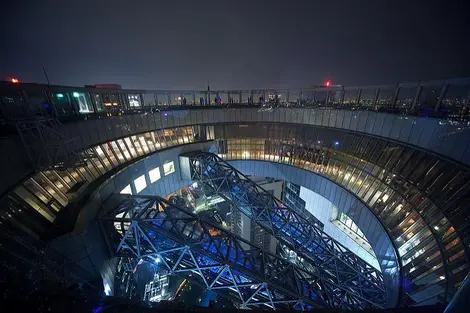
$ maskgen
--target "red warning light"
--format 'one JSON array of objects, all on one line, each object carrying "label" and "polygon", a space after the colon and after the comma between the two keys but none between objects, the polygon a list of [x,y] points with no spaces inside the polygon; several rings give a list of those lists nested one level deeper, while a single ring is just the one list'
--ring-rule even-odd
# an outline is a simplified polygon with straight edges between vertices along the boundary
[{"label": "red warning light", "polygon": [[330,85],[330,81],[326,81],[325,84],[326,87],[329,87]]},{"label": "red warning light", "polygon": [[15,84],[19,83],[19,80],[16,78],[11,78],[10,81]]}]

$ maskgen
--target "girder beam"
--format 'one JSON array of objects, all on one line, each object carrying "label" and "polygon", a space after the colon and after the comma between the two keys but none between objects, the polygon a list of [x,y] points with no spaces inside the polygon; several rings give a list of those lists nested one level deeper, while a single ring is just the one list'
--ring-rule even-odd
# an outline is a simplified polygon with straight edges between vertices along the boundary
[{"label": "girder beam", "polygon": [[290,247],[305,259],[308,266],[320,276],[332,288],[329,303],[335,303],[334,307],[360,309],[371,307],[380,308],[385,306],[386,298],[386,291],[382,274],[357,256],[343,245],[336,241],[301,215],[288,207],[220,158],[212,153],[194,152],[180,156],[180,160],[185,163],[189,173],[183,173],[183,175],[208,187],[215,193],[225,198],[237,207],[240,211],[258,224],[280,241]]},{"label": "girder beam", "polygon": [[16,128],[29,158],[32,166],[37,170],[59,169],[60,170],[82,166],[86,166],[88,160],[97,156],[92,149],[87,149],[83,151],[79,151],[76,138],[64,132],[61,122],[56,118],[39,118],[37,119],[28,119],[18,120],[14,122]]},{"label": "girder beam", "polygon": [[[115,246],[116,256],[132,257],[138,259],[159,260],[171,274],[180,275],[232,300],[245,307],[310,309],[314,307],[334,306],[327,293],[333,286],[324,282],[323,278],[316,273],[293,264],[279,257],[252,245],[248,242],[224,229],[199,218],[197,215],[180,208],[160,197],[115,195],[122,201],[101,219],[110,243]],[[336,292],[342,293],[341,289],[335,288]],[[345,292],[342,297],[349,297]]]}]

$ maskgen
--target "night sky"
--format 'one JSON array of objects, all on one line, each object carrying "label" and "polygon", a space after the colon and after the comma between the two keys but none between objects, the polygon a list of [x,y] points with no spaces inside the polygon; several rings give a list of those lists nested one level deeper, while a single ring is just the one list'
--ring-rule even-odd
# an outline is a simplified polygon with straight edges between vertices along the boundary
[{"label": "night sky", "polygon": [[376,84],[470,76],[470,32],[469,1],[432,1],[410,0],[406,1],[312,0],[263,1],[225,0],[203,1],[195,0],[140,1],[68,0],[3,1],[0,10],[0,79],[16,76],[23,82],[45,82],[42,66],[46,68],[52,84],[77,85],[104,83],[116,83],[128,88],[157,89],[205,89],[209,80],[212,89],[237,89],[307,87],[331,79],[333,83],[349,85]]}]

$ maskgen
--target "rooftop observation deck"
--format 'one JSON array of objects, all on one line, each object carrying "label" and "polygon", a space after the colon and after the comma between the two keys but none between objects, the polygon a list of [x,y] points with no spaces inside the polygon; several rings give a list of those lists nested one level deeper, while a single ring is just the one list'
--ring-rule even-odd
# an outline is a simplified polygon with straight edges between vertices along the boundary
[{"label": "rooftop observation deck", "polygon": [[318,86],[313,88],[295,89],[212,90],[136,90],[120,89],[118,85],[103,85],[79,87],[23,83],[0,82],[0,99],[1,103],[0,118],[4,122],[33,117],[54,117],[63,121],[148,112],[152,112],[158,109],[170,110],[187,109],[255,107],[268,110],[275,107],[296,108],[324,108],[359,111],[374,111],[413,116],[432,117],[466,122],[470,116],[468,111],[470,98],[470,77],[447,80],[364,86]]}]

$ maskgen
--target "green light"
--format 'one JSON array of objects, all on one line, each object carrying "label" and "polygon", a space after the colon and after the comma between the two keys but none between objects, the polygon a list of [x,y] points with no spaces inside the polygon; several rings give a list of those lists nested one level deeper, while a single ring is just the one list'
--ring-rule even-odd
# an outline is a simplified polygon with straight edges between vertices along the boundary
[{"label": "green light", "polygon": [[60,99],[64,98],[64,95],[61,93],[57,93],[59,94],[56,94],[56,96],[59,100]]},{"label": "green light", "polygon": [[73,97],[78,98],[79,97],[79,93],[77,92],[73,92]]}]

